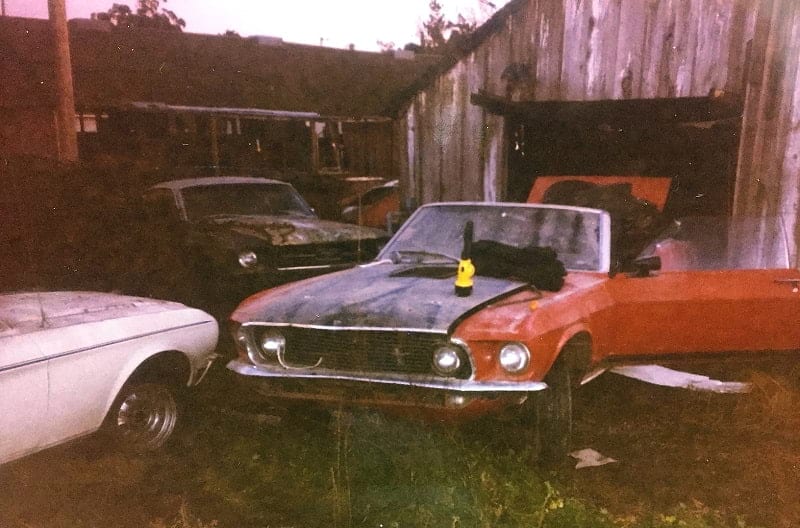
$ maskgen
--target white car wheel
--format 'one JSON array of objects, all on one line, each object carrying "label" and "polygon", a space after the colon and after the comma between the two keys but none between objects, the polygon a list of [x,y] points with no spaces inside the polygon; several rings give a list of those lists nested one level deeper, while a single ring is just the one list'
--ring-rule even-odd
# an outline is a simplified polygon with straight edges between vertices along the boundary
[{"label": "white car wheel", "polygon": [[175,393],[169,386],[151,383],[137,383],[126,385],[112,408],[109,422],[111,431],[124,447],[136,451],[150,451],[162,447],[173,433],[178,422],[179,410]]}]

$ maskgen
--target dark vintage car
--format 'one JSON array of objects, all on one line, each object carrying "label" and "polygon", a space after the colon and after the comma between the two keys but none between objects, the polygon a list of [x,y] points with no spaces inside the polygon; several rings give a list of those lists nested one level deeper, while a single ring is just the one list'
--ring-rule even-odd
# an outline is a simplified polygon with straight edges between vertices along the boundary
[{"label": "dark vintage car", "polygon": [[152,216],[172,219],[180,234],[181,248],[189,268],[200,276],[199,285],[210,290],[208,297],[240,300],[249,294],[270,286],[349,267],[373,259],[388,238],[385,232],[365,227],[322,220],[291,185],[280,181],[249,177],[212,177],[178,180],[161,183],[149,188],[144,195],[145,205]]},{"label": "dark vintage car", "polygon": [[[530,418],[531,430],[544,458],[560,457],[570,444],[573,390],[606,370],[669,385],[676,370],[635,370],[644,365],[703,360],[720,363],[742,355],[749,358],[796,353],[800,347],[800,271],[790,268],[785,250],[777,247],[779,239],[769,238],[774,259],[755,254],[746,235],[760,232],[726,218],[714,233],[697,225],[691,231],[706,237],[695,240],[675,222],[669,235],[646,248],[647,253],[619,268],[612,264],[612,218],[606,211],[574,206],[535,204],[442,203],[425,205],[416,211],[387,244],[374,263],[262,292],[247,299],[232,313],[232,330],[239,356],[227,365],[260,392],[282,398],[340,401],[465,418],[510,411]],[[679,386],[744,391],[744,385],[723,385],[698,375],[682,379]],[[554,250],[567,273],[554,264],[546,248]],[[659,270],[661,257],[669,258],[669,269]],[[716,258],[698,258],[707,248]],[[469,278],[470,263],[477,271]]]}]

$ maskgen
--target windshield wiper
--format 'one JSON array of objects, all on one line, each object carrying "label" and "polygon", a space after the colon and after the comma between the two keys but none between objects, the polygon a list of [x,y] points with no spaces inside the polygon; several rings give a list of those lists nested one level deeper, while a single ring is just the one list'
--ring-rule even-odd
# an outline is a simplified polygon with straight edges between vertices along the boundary
[{"label": "windshield wiper", "polygon": [[429,258],[439,260],[445,260],[451,263],[457,264],[459,259],[450,255],[422,250],[397,250],[391,253],[391,259],[394,264],[405,262],[423,263]]}]

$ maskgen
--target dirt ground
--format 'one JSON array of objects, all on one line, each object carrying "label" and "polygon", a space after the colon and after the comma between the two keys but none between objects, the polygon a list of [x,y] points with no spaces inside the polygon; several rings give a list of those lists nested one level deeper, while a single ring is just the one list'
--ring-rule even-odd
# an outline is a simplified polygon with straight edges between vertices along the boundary
[{"label": "dirt ground", "polygon": [[[734,527],[740,517],[750,525],[782,528],[800,525],[800,429],[796,409],[797,395],[775,384],[773,378],[756,379],[756,390],[750,395],[718,395],[657,387],[607,374],[578,391],[575,448],[590,447],[618,461],[604,466],[577,470],[570,461],[548,476],[568,494],[608,511],[618,519],[637,518],[647,511],[667,512],[683,506],[718,510]],[[158,519],[173,519],[188,499],[205,520],[216,519],[221,527],[235,525],[236,519],[219,504],[203,502],[210,486],[220,485],[209,477],[209,467],[225,448],[226,443],[242,431],[226,430],[193,434],[191,430],[184,437],[180,447],[144,457],[109,455],[92,439],[52,449],[0,467],[0,527],[158,526]],[[224,402],[233,394],[205,393],[199,397],[192,429],[212,429],[222,422],[202,419],[232,412],[258,427],[294,427],[262,413],[248,417],[245,411],[227,408]],[[206,390],[219,390],[220,384],[211,383]],[[174,524],[167,520],[162,526],[186,526]],[[226,491],[214,489],[218,496]]]}]

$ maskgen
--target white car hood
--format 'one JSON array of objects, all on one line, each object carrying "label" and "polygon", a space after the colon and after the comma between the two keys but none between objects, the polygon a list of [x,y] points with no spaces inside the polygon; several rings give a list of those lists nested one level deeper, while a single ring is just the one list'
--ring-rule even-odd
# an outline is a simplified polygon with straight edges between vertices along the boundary
[{"label": "white car hood", "polygon": [[0,336],[20,334],[47,328],[54,328],[90,322],[185,308],[182,304],[166,301],[107,293],[91,292],[26,292],[0,295]]}]

